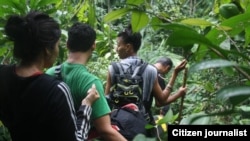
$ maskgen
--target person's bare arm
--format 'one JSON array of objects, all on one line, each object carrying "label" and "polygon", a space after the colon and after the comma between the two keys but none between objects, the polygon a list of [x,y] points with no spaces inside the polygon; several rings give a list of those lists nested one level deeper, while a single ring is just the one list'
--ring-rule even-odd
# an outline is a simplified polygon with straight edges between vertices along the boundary
[{"label": "person's bare arm", "polygon": [[183,60],[175,69],[168,84],[166,86],[164,90],[161,90],[161,88],[158,82],[158,79],[156,79],[156,80],[153,87],[153,93],[155,97],[156,102],[156,106],[163,106],[172,102],[173,102],[186,93],[187,88],[185,87],[180,87],[178,91],[175,94],[171,95],[170,95],[172,91],[174,83],[179,72],[183,70],[186,66],[187,62],[186,60]]},{"label": "person's bare arm", "polygon": [[112,128],[109,114],[94,120],[94,126],[96,127],[97,131],[100,135],[105,141],[127,141],[119,132]]},{"label": "person's bare arm", "polygon": [[109,71],[107,74],[107,79],[105,80],[107,80],[105,88],[105,95],[108,95],[110,93],[111,81],[111,77]]}]

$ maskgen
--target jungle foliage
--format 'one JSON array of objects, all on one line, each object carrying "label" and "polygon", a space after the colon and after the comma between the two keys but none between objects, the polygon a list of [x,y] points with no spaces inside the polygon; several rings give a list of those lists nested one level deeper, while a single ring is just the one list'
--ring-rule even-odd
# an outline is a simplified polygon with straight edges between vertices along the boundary
[{"label": "jungle foliage", "polygon": [[[9,42],[4,35],[3,28],[8,16],[12,14],[24,14],[31,10],[41,10],[51,15],[60,23],[63,33],[60,46],[60,55],[57,62],[61,62],[66,59],[67,52],[65,47],[65,43],[67,36],[67,29],[74,21],[86,22],[96,29],[97,33],[97,48],[93,55],[88,67],[90,71],[100,77],[105,85],[107,69],[110,62],[119,59],[114,50],[116,43],[115,39],[118,32],[131,23],[134,32],[140,31],[143,36],[143,42],[138,56],[153,64],[156,59],[162,56],[168,56],[173,60],[174,64],[178,64],[184,58],[189,61],[188,66],[187,85],[189,90],[185,97],[183,105],[183,109],[180,109],[180,99],[171,105],[171,109],[159,123],[180,124],[250,124],[250,103],[249,99],[250,95],[250,22],[250,0],[213,0],[209,1],[197,0],[88,0],[0,0],[0,64],[7,64],[14,63],[16,59],[12,57],[13,43]],[[9,140],[9,136],[4,127],[0,121],[0,138],[4,141]],[[167,140],[167,134],[161,136],[151,139],[146,139],[143,135],[138,135],[135,140]],[[182,83],[182,74],[179,75],[174,88],[177,89]],[[152,107],[156,115],[159,110],[157,107]],[[180,111],[182,111],[181,119],[179,122],[178,118]],[[146,128],[154,128],[151,124]],[[171,72],[167,76],[169,79]]]}]

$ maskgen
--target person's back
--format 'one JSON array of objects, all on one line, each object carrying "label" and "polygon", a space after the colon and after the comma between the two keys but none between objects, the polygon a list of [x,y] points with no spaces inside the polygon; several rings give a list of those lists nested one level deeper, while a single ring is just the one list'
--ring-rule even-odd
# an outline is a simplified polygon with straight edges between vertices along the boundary
[{"label": "person's back", "polygon": [[[162,90],[158,82],[157,74],[157,70],[154,66],[150,65],[148,65],[146,69],[144,71],[142,75],[143,79],[143,86],[142,90],[143,90],[142,100],[147,113],[150,115],[150,123],[154,124],[154,119],[152,114],[151,113],[151,108],[153,100],[153,97],[155,97],[158,103],[157,107],[158,106],[162,106],[168,104],[168,98],[172,90],[172,88],[170,88],[170,85],[166,86],[164,90]],[[137,56],[137,53],[140,47],[141,43],[141,38],[142,38],[139,32],[133,32],[132,29],[131,24],[130,26],[118,34],[117,39],[117,43],[116,52],[118,53],[120,60],[121,58],[120,63],[125,65],[122,66],[130,66],[130,65],[134,66],[138,60],[142,60]],[[109,68],[107,77],[107,81],[105,90],[105,94],[108,95],[112,92],[112,89],[111,89],[115,82],[114,79],[114,71],[111,65]],[[186,88],[181,87],[174,97],[170,99],[173,100],[185,94]],[[181,64],[176,68],[176,73],[177,73],[183,69],[187,63],[184,59]],[[173,85],[173,81],[170,81],[171,86]],[[173,77],[174,79],[177,75],[175,73]]]},{"label": "person's back", "polygon": [[[1,111],[0,118],[9,130],[13,141],[24,141],[22,140],[31,141],[38,141],[51,140],[51,141],[68,139],[72,140],[75,136],[61,136],[60,134],[64,132],[65,135],[73,135],[76,133],[66,133],[70,131],[75,131],[73,120],[64,119],[70,117],[64,116],[69,114],[70,107],[65,107],[62,103],[68,103],[66,97],[68,93],[64,93],[61,91],[67,89],[65,84],[45,74],[40,74],[28,77],[21,77],[17,76],[14,72],[14,65],[10,67],[6,66],[1,66],[0,71],[0,78],[5,81],[0,81],[1,86],[3,86],[0,91],[1,93],[0,104],[1,102]],[[67,128],[71,128],[73,130],[63,130],[65,123],[72,126],[67,126]],[[60,121],[55,117],[63,117]],[[58,105],[59,103],[55,101],[60,101],[63,105]],[[66,122],[60,125],[61,122]],[[51,85],[46,85],[49,83]]]},{"label": "person's back", "polygon": [[[100,93],[100,97],[92,106],[93,111],[92,109],[91,119],[93,120],[102,116],[106,115],[110,113],[110,109],[107,105],[107,102],[104,96],[104,91],[102,83],[100,79],[94,75],[90,73],[84,65],[75,63],[70,63],[66,61],[67,62],[62,63],[61,66],[61,75],[64,82],[69,86],[74,103],[74,107],[76,108],[80,106],[81,105],[81,101],[85,96],[86,98],[86,93],[90,87],[94,84],[96,85],[96,90]],[[51,75],[55,75],[55,67],[48,69],[46,73],[47,73]]]},{"label": "person's back", "polygon": [[[63,81],[67,83],[71,90],[73,99],[76,107],[80,104],[80,100],[86,96],[84,92],[86,92],[92,84],[96,84],[96,88],[100,95],[100,98],[92,105],[92,109],[91,119],[93,126],[97,132],[99,137],[103,138],[104,140],[113,141],[120,140],[122,141],[126,139],[120,135],[116,130],[112,128],[110,121],[110,117],[109,115],[111,111],[105,98],[104,93],[103,85],[100,79],[87,71],[86,65],[94,50],[96,46],[95,45],[96,34],[94,30],[89,25],[81,23],[76,23],[68,30],[68,38],[67,45],[69,52],[68,58],[65,62],[61,64],[61,74]],[[56,66],[55,67],[48,69],[46,73],[56,76],[55,72]],[[91,129],[90,138],[92,137],[92,131]]]},{"label": "person's back", "polygon": [[[152,102],[152,95],[150,94],[153,86],[154,81],[156,78],[157,71],[153,66],[148,64],[144,70],[141,75],[143,79],[142,85],[141,87],[142,91],[141,102],[142,105],[136,105],[146,114],[150,114],[147,116],[151,116],[150,111],[151,106]],[[141,65],[142,61],[144,62],[143,60],[136,56],[133,56],[123,59],[119,62],[123,68],[124,72],[125,71],[131,68],[132,71],[130,72],[132,73],[134,72],[136,67],[140,65]],[[111,66],[109,66],[109,70],[111,79],[111,84],[114,84],[115,75],[114,68]],[[153,118],[151,117],[149,118],[151,118],[149,122],[152,122]],[[142,106],[144,107],[139,107]]]}]

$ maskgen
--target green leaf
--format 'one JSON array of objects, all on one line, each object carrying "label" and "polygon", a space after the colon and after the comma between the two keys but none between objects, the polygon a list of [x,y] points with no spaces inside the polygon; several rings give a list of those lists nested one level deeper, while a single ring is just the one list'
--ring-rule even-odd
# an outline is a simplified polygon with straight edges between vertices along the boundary
[{"label": "green leaf", "polygon": [[201,44],[209,46],[214,46],[210,41],[203,36],[199,34],[196,32],[191,31],[191,32],[184,29],[185,30],[180,30],[173,32],[169,35],[169,37],[167,41],[167,45],[168,43],[169,45],[177,47],[186,46],[192,45],[198,43],[196,44]]},{"label": "green leaf", "polygon": [[55,3],[59,2],[59,0],[40,0],[38,4],[37,3],[37,7],[41,7],[46,6],[52,4],[57,4]]},{"label": "green leaf", "polygon": [[202,62],[195,64],[191,66],[190,67],[188,72],[190,73],[195,72],[201,70],[212,68],[219,68],[224,67],[235,66],[236,64],[236,63],[228,61],[229,60],[218,59],[214,59],[212,60],[202,61]]},{"label": "green leaf", "polygon": [[93,27],[95,26],[96,20],[96,15],[95,17],[96,13],[94,3],[93,4],[91,0],[88,1],[88,2],[90,6],[89,5],[89,10],[88,14],[89,12],[88,17],[89,24]]},{"label": "green leaf", "polygon": [[3,56],[8,50],[8,48],[6,47],[0,47],[0,56]]},{"label": "green leaf", "polygon": [[[219,46],[221,42],[223,42],[227,37],[226,33],[227,34],[231,37],[233,37],[241,32],[250,26],[249,22],[250,16],[249,12],[244,14],[240,14],[238,15],[223,21],[219,26],[214,28],[207,33],[206,38],[208,39],[216,45]],[[203,58],[207,53],[207,48],[205,45],[201,45],[199,48],[199,50],[197,52],[199,55],[197,59],[199,60]],[[229,26],[231,28],[228,28]],[[226,26],[227,28],[225,28]],[[226,30],[223,30],[224,29]]]},{"label": "green leaf", "polygon": [[154,30],[158,30],[159,28],[160,27],[156,25],[163,23],[162,22],[158,17],[152,17],[151,22],[150,23],[152,27]]},{"label": "green leaf", "polygon": [[235,75],[234,72],[234,68],[230,67],[226,67],[222,69],[224,74],[225,74],[232,77]]},{"label": "green leaf", "polygon": [[140,5],[145,2],[143,1],[145,0],[127,0],[127,4],[139,6]]},{"label": "green leaf", "polygon": [[167,124],[165,123],[173,122],[175,120],[174,117],[172,109],[170,108],[164,117],[157,122],[156,125]]},{"label": "green leaf", "polygon": [[[210,119],[212,119],[208,116],[205,115],[208,115],[203,112],[201,112],[199,113],[192,114],[188,116],[187,117],[182,119],[180,123],[180,125],[205,125],[210,124]],[[197,120],[192,120],[195,119]]]},{"label": "green leaf", "polygon": [[109,12],[104,18],[104,22],[110,22],[117,19],[121,17],[131,11],[129,10],[131,9],[125,8],[121,8],[123,9],[119,9],[114,11]]},{"label": "green leaf", "polygon": [[213,92],[214,90],[214,89],[213,85],[209,82],[207,82],[204,87],[208,92]]},{"label": "green leaf", "polygon": [[156,138],[151,137],[153,138],[146,137],[144,134],[139,133],[141,134],[136,135],[133,140],[134,141],[157,141]]},{"label": "green leaf", "polygon": [[35,9],[36,8],[38,3],[39,3],[39,0],[30,0],[30,4],[29,4],[31,9]]},{"label": "green leaf", "polygon": [[132,22],[132,28],[133,32],[137,32],[139,31],[148,24],[149,20],[148,16],[144,12],[134,11],[132,13],[131,24]]},{"label": "green leaf", "polygon": [[184,25],[180,24],[172,23],[174,24],[160,25],[160,26],[166,29],[171,31],[172,32],[169,36],[168,41],[167,39],[167,44],[171,45],[172,46],[178,46],[176,47],[184,46],[188,46],[196,43],[200,44],[204,44],[208,46],[214,46],[209,40],[202,35],[201,35],[195,30],[194,29]]},{"label": "green leaf", "polygon": [[[237,16],[235,16],[224,21],[219,25],[221,26],[225,26],[233,28],[229,31],[231,32],[228,32],[231,37],[232,37],[238,34],[244,30],[245,28],[250,26],[249,24],[250,14],[241,14]],[[226,39],[226,35],[222,32],[224,31],[219,30],[216,28],[214,28],[205,36],[212,41],[217,45],[218,45],[223,41]]]},{"label": "green leaf", "polygon": [[172,31],[180,31],[185,30],[187,32],[197,32],[197,31],[190,27],[182,24],[174,23],[170,23],[172,24],[159,24],[154,26],[159,26],[161,28]]},{"label": "green leaf", "polygon": [[195,26],[212,26],[213,24],[212,23],[202,19],[196,18],[189,18],[191,19],[186,19],[181,21],[181,23]]},{"label": "green leaf", "polygon": [[245,31],[245,42],[244,47],[247,47],[250,43],[250,26],[246,28]]},{"label": "green leaf", "polygon": [[11,6],[12,2],[13,1],[7,0],[0,0],[0,5],[3,6],[3,5],[7,6]]},{"label": "green leaf", "polygon": [[236,105],[241,103],[248,99],[250,96],[250,86],[226,86],[224,87],[217,92],[217,99],[222,100],[228,101],[227,100],[231,103],[231,104]]}]

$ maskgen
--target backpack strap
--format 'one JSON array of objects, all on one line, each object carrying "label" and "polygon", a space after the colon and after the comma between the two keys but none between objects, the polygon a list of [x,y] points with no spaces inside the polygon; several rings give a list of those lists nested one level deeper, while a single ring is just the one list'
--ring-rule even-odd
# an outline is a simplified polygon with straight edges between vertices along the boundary
[{"label": "backpack strap", "polygon": [[132,77],[135,77],[137,74],[137,76],[141,76],[148,64],[149,63],[143,62],[142,64],[136,67],[133,73]]},{"label": "backpack strap", "polygon": [[[120,73],[120,70],[116,62],[113,62],[111,64],[113,68],[115,73],[118,73],[119,74]],[[118,73],[119,72],[119,73]]]},{"label": "backpack strap", "polygon": [[62,65],[60,64],[61,65],[57,65],[55,68],[55,75],[58,80],[62,80],[61,69]]}]

